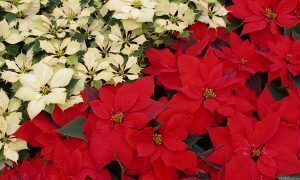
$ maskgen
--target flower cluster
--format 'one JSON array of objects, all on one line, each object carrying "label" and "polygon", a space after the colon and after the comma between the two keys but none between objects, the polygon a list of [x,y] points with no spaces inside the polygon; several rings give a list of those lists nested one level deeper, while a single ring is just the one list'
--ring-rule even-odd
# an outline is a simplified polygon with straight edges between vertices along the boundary
[{"label": "flower cluster", "polygon": [[300,33],[300,3],[296,0],[236,0],[220,2],[216,0],[60,0],[0,0],[0,172],[0,179],[156,179],[160,180],[193,179],[274,179],[298,177],[300,173]]}]

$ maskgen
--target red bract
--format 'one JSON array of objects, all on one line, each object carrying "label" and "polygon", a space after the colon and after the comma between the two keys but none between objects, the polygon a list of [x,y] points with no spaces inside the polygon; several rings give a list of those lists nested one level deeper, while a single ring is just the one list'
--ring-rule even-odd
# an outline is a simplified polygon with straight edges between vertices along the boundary
[{"label": "red bract", "polygon": [[142,130],[131,130],[127,132],[126,138],[129,143],[133,148],[137,150],[137,157],[149,157],[151,165],[152,165],[155,171],[156,162],[160,159],[162,160],[161,162],[167,167],[174,167],[180,170],[190,170],[195,172],[196,168],[196,155],[187,149],[187,145],[182,141],[188,136],[187,130],[185,126],[182,121],[182,115],[173,115],[169,121],[165,124],[161,126],[156,130],[151,127],[145,128]]},{"label": "red bract", "polygon": [[105,86],[99,89],[99,100],[97,100],[90,102],[91,107],[95,115],[90,115],[88,121],[94,121],[95,125],[94,129],[90,129],[92,132],[90,139],[90,153],[97,165],[100,169],[111,161],[114,160],[119,160],[126,168],[130,164],[133,154],[133,150],[130,148],[125,139],[125,133],[131,129],[139,129],[144,128],[146,124],[160,112],[164,109],[164,105],[154,101],[150,98],[153,94],[154,86],[153,77],[146,77],[138,80],[131,84],[125,84],[116,86]]},{"label": "red bract", "polygon": [[244,116],[235,117],[235,119],[229,119],[228,123],[228,127],[224,127],[210,128],[209,133],[212,141],[215,147],[219,147],[210,155],[209,160],[220,165],[224,165],[225,171],[225,179],[235,179],[240,177],[244,177],[244,179],[258,179],[262,177],[269,178],[275,178],[276,175],[289,174],[293,174],[299,172],[300,168],[300,162],[295,154],[286,147],[279,143],[275,143],[274,138],[283,138],[283,136],[276,136],[280,123],[280,118],[278,113],[274,112],[269,112],[266,117],[258,121],[250,119]]},{"label": "red bract", "polygon": [[300,41],[294,41],[292,40],[288,37],[281,37],[280,40],[274,42],[270,42],[268,43],[270,51],[267,53],[260,53],[263,55],[272,63],[268,72],[268,78],[269,82],[279,77],[280,77],[282,82],[282,86],[289,86],[293,87],[293,84],[291,80],[291,75],[296,76],[300,74]]},{"label": "red bract", "polygon": [[245,34],[257,31],[266,30],[264,29],[269,28],[273,34],[279,34],[278,26],[282,27],[287,28],[291,27],[295,25],[299,22],[299,19],[296,17],[295,12],[297,5],[297,0],[280,0],[282,1],[276,0],[233,0],[234,3],[235,4],[226,8],[236,17],[243,20],[245,24],[243,28],[242,34]]},{"label": "red bract", "polygon": [[180,93],[176,94],[170,103],[179,107],[189,109],[190,112],[194,112],[202,107],[212,112],[212,113],[216,111],[221,114],[226,115],[230,114],[233,110],[227,105],[234,104],[232,97],[233,92],[240,86],[239,79],[235,78],[235,73],[225,73],[223,67],[223,62],[221,64],[210,49],[206,54],[202,61],[193,56],[183,55],[179,58],[179,66],[180,78],[183,85],[183,88],[180,89]]},{"label": "red bract", "polygon": [[251,74],[253,75],[257,72],[263,72],[267,70],[267,66],[268,66],[267,62],[262,56],[257,53],[256,52],[254,47],[249,41],[249,40],[242,41],[238,35],[231,31],[230,36],[229,43],[230,47],[222,46],[220,46],[221,50],[222,51],[215,49],[216,54],[219,58],[223,59],[224,65],[227,69],[237,72],[237,77],[239,77],[245,80],[248,79]]}]

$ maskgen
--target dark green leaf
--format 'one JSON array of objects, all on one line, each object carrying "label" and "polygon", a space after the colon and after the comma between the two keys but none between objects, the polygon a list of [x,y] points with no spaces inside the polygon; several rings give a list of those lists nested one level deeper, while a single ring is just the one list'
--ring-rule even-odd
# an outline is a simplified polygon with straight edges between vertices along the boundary
[{"label": "dark green leaf", "polygon": [[236,29],[242,26],[243,22],[242,24],[242,20],[238,19],[234,19],[230,21],[226,28],[225,32],[228,32]]},{"label": "dark green leaf", "polygon": [[12,20],[16,19],[16,15],[12,13],[8,13],[5,15],[5,19],[9,22],[14,21]]},{"label": "dark green leaf", "polygon": [[300,86],[300,76],[296,76],[293,80],[295,86],[298,87]]},{"label": "dark green leaf", "polygon": [[71,79],[70,83],[66,86],[67,91],[70,92],[71,92],[79,81],[79,79]]},{"label": "dark green leaf", "polygon": [[32,48],[33,52],[37,52],[41,51],[40,44],[40,42],[38,38],[36,41],[35,39],[35,43],[34,41]]},{"label": "dark green leaf", "polygon": [[187,144],[189,149],[192,149],[193,145],[195,145],[200,138],[201,140],[201,137],[200,136],[196,136],[192,134],[189,134],[187,138],[184,140],[186,144]]},{"label": "dark green leaf", "polygon": [[280,180],[299,180],[300,178],[300,174],[295,174],[297,175],[282,176],[281,176],[276,177]]},{"label": "dark green leaf", "polygon": [[273,97],[275,101],[278,101],[287,96],[288,94],[285,88],[277,87],[274,83],[273,85],[272,83],[268,85],[268,88]]},{"label": "dark green leaf", "polygon": [[86,141],[84,137],[82,127],[86,120],[81,117],[77,117],[76,119],[71,121],[64,126],[57,130],[55,131],[57,132],[70,137],[79,138],[84,140],[85,141]]},{"label": "dark green leaf", "polygon": [[6,46],[7,55],[8,54],[13,56],[17,56],[19,53],[19,49],[20,47],[18,45],[14,44],[10,44]]},{"label": "dark green leaf", "polygon": [[292,35],[295,40],[299,40],[300,38],[300,25],[295,26],[292,30]]},{"label": "dark green leaf", "polygon": [[79,42],[83,42],[85,39],[86,38],[84,34],[79,34],[81,33],[76,32],[74,36],[73,35],[72,40],[77,40]]}]

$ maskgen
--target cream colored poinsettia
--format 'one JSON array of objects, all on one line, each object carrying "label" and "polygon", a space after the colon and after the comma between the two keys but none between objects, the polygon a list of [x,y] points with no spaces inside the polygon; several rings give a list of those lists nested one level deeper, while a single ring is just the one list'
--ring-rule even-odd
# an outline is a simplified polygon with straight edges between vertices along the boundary
[{"label": "cream colored poinsettia", "polygon": [[67,57],[66,56],[75,54],[80,50],[81,46],[81,44],[80,43],[76,41],[72,41],[71,38],[67,38],[62,41],[56,39],[46,40],[40,40],[40,47],[49,54],[50,55],[48,55],[42,59],[42,61],[50,65],[55,65],[59,63],[63,63],[62,64],[66,63],[67,59]]},{"label": "cream colored poinsettia", "polygon": [[82,27],[84,25],[88,23],[88,19],[91,14],[92,13],[96,10],[93,6],[82,8],[80,4],[80,0],[62,0],[63,4],[62,7],[56,8],[55,8],[53,12],[53,16],[57,19],[63,19],[67,21],[70,29],[75,31],[78,27]]},{"label": "cream colored poinsettia", "polygon": [[160,0],[158,6],[157,6],[155,15],[160,16],[166,16],[169,18],[159,18],[155,20],[156,32],[160,33],[166,31],[176,31],[181,32],[190,25],[194,22],[195,14],[192,9],[189,8],[188,4],[180,3],[169,2],[168,0]]},{"label": "cream colored poinsettia", "polygon": [[1,78],[8,82],[13,83],[14,83],[18,81],[21,74],[27,73],[31,71],[32,69],[32,68],[33,50],[29,50],[26,55],[22,53],[20,54],[13,60],[15,61],[5,60],[5,63],[8,68],[8,70],[2,72],[1,74]]},{"label": "cream colored poinsettia", "polygon": [[5,1],[0,1],[0,7],[1,7],[7,12],[13,13],[17,15],[19,17],[33,15],[38,13],[40,9],[40,0],[3,0]]},{"label": "cream colored poinsettia", "polygon": [[132,31],[126,31],[125,29],[123,32],[119,25],[116,25],[111,27],[111,33],[108,35],[109,39],[117,44],[118,44],[119,48],[123,54],[129,55],[130,54],[134,51],[138,50],[138,49],[146,40],[145,36],[143,35],[137,35]]},{"label": "cream colored poinsettia", "polygon": [[59,38],[64,38],[69,30],[65,29],[67,25],[67,21],[61,20],[59,19],[54,22],[50,21],[49,17],[48,17],[44,15],[31,15],[22,20],[20,20],[19,25],[19,30],[23,32],[22,33],[27,35],[28,36],[44,37],[48,39]]},{"label": "cream colored poinsettia", "polygon": [[85,54],[83,60],[84,64],[80,63],[75,66],[76,72],[75,77],[79,79],[83,79],[86,82],[98,81],[101,80],[108,81],[113,77],[113,73],[111,72],[106,71],[106,69],[110,67],[109,63],[111,62],[109,60],[103,59],[98,49],[94,48],[89,48],[87,52]]},{"label": "cream colored poinsettia", "polygon": [[130,58],[129,56],[127,61],[120,55],[115,55],[111,57],[111,67],[107,70],[115,75],[114,76],[112,79],[115,84],[117,84],[123,82],[128,79],[129,80],[134,80],[138,78],[139,78],[139,74],[141,70],[140,66],[137,63],[137,57],[136,57],[131,56]]},{"label": "cream colored poinsettia", "polygon": [[96,38],[95,36],[95,41],[98,46],[98,50],[99,49],[102,56],[104,58],[108,57],[114,54],[120,53],[121,48],[117,43],[113,42],[106,36],[100,33],[97,33]]},{"label": "cream colored poinsettia", "polygon": [[46,105],[53,104],[64,104],[66,100],[67,93],[65,88],[69,83],[74,73],[73,69],[67,68],[62,68],[55,71],[52,67],[41,62],[34,65],[32,73],[25,74],[21,75],[19,80],[22,86],[16,92],[15,96],[25,101],[29,101],[27,109],[30,118],[33,119],[37,115],[43,110],[44,110]]},{"label": "cream colored poinsettia", "polygon": [[[10,44],[15,44],[25,39],[24,38],[22,35],[21,36],[19,30],[15,29],[12,27],[10,27],[10,26],[6,20],[7,19],[2,19],[4,20],[0,21],[0,39],[2,38],[4,41]],[[5,50],[5,48],[4,44],[0,42],[0,52]]]},{"label": "cream colored poinsettia", "polygon": [[226,23],[224,19],[226,16],[228,12],[225,7],[221,5],[222,4],[215,0],[192,0],[196,5],[198,9],[198,10],[202,11],[202,13],[198,20],[209,25],[210,28],[225,27],[226,27]]},{"label": "cream colored poinsettia", "polygon": [[114,11],[113,17],[117,19],[119,19],[124,20],[126,25],[125,28],[127,30],[132,30],[136,28],[140,27],[141,23],[144,22],[153,22],[154,11],[155,7],[157,4],[157,0],[109,0],[106,4],[106,8],[109,10]]},{"label": "cream colored poinsettia", "polygon": [[[17,162],[18,158],[19,158],[18,151],[23,149],[27,149],[27,145],[25,141],[15,137],[13,135],[18,129],[20,127],[19,123],[20,123],[22,117],[22,113],[17,111],[19,108],[21,104],[20,100],[15,98],[9,99],[6,93],[1,89],[0,90],[0,100],[1,98],[0,105],[0,150],[3,150],[3,154],[5,158],[5,161],[9,160],[12,161]],[[3,166],[0,161],[0,166],[4,167]]]},{"label": "cream colored poinsettia", "polygon": [[80,94],[84,89],[85,83],[86,82],[82,80],[78,80],[78,81],[74,87],[67,92],[67,95],[65,103],[57,105],[63,110],[65,110],[71,107],[76,104],[83,102],[83,99],[81,95]]}]

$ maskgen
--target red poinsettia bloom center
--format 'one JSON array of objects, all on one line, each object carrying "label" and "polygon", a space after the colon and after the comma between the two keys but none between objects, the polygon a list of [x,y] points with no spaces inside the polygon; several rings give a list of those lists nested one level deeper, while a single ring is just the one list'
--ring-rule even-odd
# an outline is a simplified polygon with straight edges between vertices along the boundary
[{"label": "red poinsettia bloom center", "polygon": [[210,88],[206,88],[203,93],[203,97],[206,99],[212,99],[216,97],[216,93],[214,89]]},{"label": "red poinsettia bloom center", "polygon": [[152,139],[154,143],[158,146],[160,146],[162,143],[163,139],[162,135],[158,133],[154,133]]},{"label": "red poinsettia bloom center", "polygon": [[286,61],[286,63],[290,63],[290,58],[294,55],[290,54],[287,54],[285,59]]},{"label": "red poinsettia bloom center", "polygon": [[124,118],[124,114],[122,113],[116,113],[112,115],[111,119],[113,122],[118,124],[123,122]]},{"label": "red poinsettia bloom center", "polygon": [[264,12],[264,16],[269,19],[273,19],[272,20],[276,18],[276,16],[277,16],[275,12],[273,12],[270,8],[266,8]]},{"label": "red poinsettia bloom center", "polygon": [[250,154],[253,160],[257,160],[260,156],[261,155],[261,151],[260,148],[254,147],[252,148],[251,149],[251,150]]},{"label": "red poinsettia bloom center", "polygon": [[240,64],[244,65],[248,63],[248,60],[244,58],[241,58],[240,60]]}]

